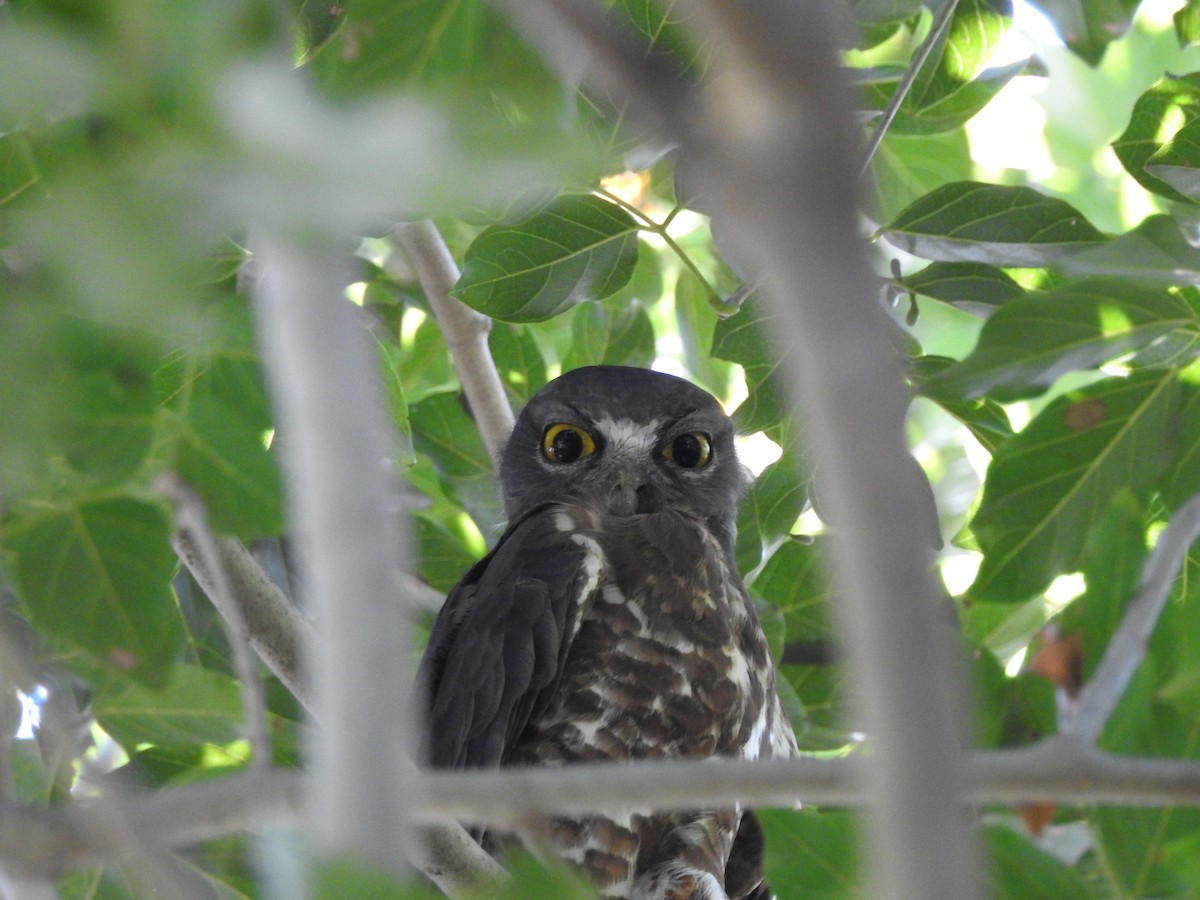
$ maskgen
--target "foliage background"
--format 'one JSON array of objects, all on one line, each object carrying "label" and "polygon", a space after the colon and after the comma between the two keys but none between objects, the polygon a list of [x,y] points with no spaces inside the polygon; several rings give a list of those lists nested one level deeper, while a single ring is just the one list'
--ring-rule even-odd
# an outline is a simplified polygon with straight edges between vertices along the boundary
[{"label": "foliage background", "polygon": [[[803,747],[816,754],[853,753],[861,739],[843,707],[822,572],[821,472],[805,477],[800,424],[785,421],[770,378],[780,362],[765,344],[754,275],[732,258],[688,187],[686,163],[633,128],[613,99],[561,83],[497,12],[478,2],[263,3],[13,0],[0,7],[0,539],[3,556],[5,734],[19,728],[17,692],[42,697],[40,741],[12,741],[6,752],[8,795],[30,803],[68,803],[81,765],[155,787],[213,778],[246,765],[241,693],[213,607],[177,567],[171,511],[154,484],[172,470],[200,492],[215,531],[248,541],[285,585],[290,566],[276,433],[244,285],[253,272],[253,227],[335,234],[359,272],[346,296],[367,311],[400,437],[394,466],[411,490],[418,575],[444,593],[501,531],[491,460],[464,404],[443,334],[393,233],[394,223],[433,217],[463,270],[454,296],[494,319],[488,346],[514,409],[559,370],[600,362],[659,367],[689,376],[728,402],[760,473],[743,506],[737,555],[780,659],[784,693]],[[909,425],[915,455],[932,481],[944,544],[940,559],[974,673],[978,746],[1022,746],[1056,730],[1058,713],[1097,663],[1140,576],[1149,544],[1172,512],[1200,490],[1200,255],[1195,245],[1200,96],[1198,7],[1077,2],[1043,4],[1067,45],[1016,41],[1007,3],[963,0],[916,78],[864,174],[863,223],[875,237],[881,288],[915,394]],[[982,812],[996,896],[1192,896],[1200,892],[1195,809],[1076,807]],[[1099,740],[1113,753],[1195,759],[1200,739],[1200,559],[1192,555],[1128,692]],[[814,808],[766,813],[772,881],[780,897],[850,895],[859,881],[855,814]],[[935,17],[917,0],[849,3],[856,29],[845,51],[869,134]],[[248,839],[229,837],[190,851],[187,860],[221,896],[260,896],[271,876]],[[707,55],[677,23],[686,10],[643,0],[607,3],[650,45],[703,72]],[[298,766],[304,718],[293,698],[265,674],[274,762]],[[57,887],[64,897],[136,895],[140,888],[117,866],[69,874]]]}]

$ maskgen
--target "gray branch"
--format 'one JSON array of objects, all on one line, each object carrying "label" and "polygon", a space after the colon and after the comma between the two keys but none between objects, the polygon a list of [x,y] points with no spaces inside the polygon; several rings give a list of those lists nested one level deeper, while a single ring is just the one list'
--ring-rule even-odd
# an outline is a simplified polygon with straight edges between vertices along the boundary
[{"label": "gray branch", "polygon": [[193,557],[205,569],[209,582],[205,589],[221,617],[241,686],[246,719],[245,728],[252,751],[251,762],[256,768],[271,764],[271,746],[267,728],[267,715],[265,695],[249,637],[242,605],[235,600],[230,577],[226,570],[215,538],[208,524],[207,514],[202,501],[192,488],[174,473],[165,473],[156,481],[156,488],[174,504],[177,530],[176,547],[186,540]]},{"label": "gray branch", "polygon": [[412,840],[408,824],[415,802],[402,762],[414,745],[407,692],[397,687],[410,684],[410,642],[400,576],[407,562],[407,544],[396,481],[390,467],[396,445],[364,320],[343,292],[353,278],[349,260],[321,243],[271,235],[258,246],[264,270],[255,292],[259,340],[275,407],[285,468],[290,530],[302,547],[304,599],[320,633],[312,656],[312,681],[320,729],[314,729],[311,757],[320,815],[314,822],[329,851],[366,859],[390,869],[406,858]]},{"label": "gray branch", "polygon": [[446,342],[474,420],[492,460],[498,462],[513,427],[514,417],[488,346],[488,335],[492,326],[491,319],[451,297],[449,292],[459,277],[459,271],[443,239],[432,222],[422,221],[402,226],[397,233],[399,241],[415,270]]},{"label": "gray branch", "polygon": [[836,536],[833,552],[839,621],[848,653],[850,689],[874,751],[862,771],[873,805],[870,830],[874,884],[869,893],[907,900],[981,896],[978,849],[965,802],[967,705],[957,649],[921,519],[928,517],[928,484],[920,484],[902,432],[907,402],[857,217],[858,132],[837,57],[836,3],[753,0],[693,0],[684,21],[713,52],[705,83],[697,86],[676,70],[668,56],[650,53],[615,27],[597,4],[567,0],[527,0],[505,4],[553,63],[587,59],[589,78],[675,140],[706,204],[741,258],[763,277],[785,394],[804,430]]},{"label": "gray branch", "polygon": [[[666,761],[578,764],[565,767],[424,773],[417,785],[424,800],[412,813],[424,822],[458,818],[509,826],[537,815],[647,806],[658,808],[731,805],[734,801],[762,807],[805,803],[864,806],[874,801],[861,785],[862,756],[837,759]],[[56,877],[72,869],[116,862],[130,852],[130,833],[161,848],[178,848],[235,833],[254,833],[306,824],[313,809],[305,776],[293,771],[246,772],[210,782],[162,789],[122,801],[129,830],[118,834],[107,826],[102,804],[87,800],[53,808],[0,802],[0,867],[12,875],[29,878]],[[974,803],[1036,803],[1200,806],[1200,763],[1177,760],[1117,757],[1070,739],[1057,736],[1026,749],[978,752],[968,756],[966,794]],[[439,884],[448,885],[462,873],[442,874]],[[469,871],[456,886],[470,882]]]},{"label": "gray branch", "polygon": [[[303,675],[304,660],[315,643],[315,633],[310,623],[277,586],[241,542],[233,538],[216,537],[215,542],[218,555],[229,583],[232,601],[240,608],[251,646],[271,671],[310,714],[316,713],[314,699]],[[211,600],[216,589],[212,570],[198,553],[189,535],[181,530],[172,537],[172,545],[180,559]]]},{"label": "gray branch", "polygon": [[1148,643],[1191,546],[1200,536],[1200,494],[1179,507],[1168,526],[1161,533],[1145,565],[1138,591],[1129,604],[1119,627],[1108,645],[1094,674],[1081,693],[1075,714],[1063,727],[1062,733],[1093,745],[1144,658]]}]

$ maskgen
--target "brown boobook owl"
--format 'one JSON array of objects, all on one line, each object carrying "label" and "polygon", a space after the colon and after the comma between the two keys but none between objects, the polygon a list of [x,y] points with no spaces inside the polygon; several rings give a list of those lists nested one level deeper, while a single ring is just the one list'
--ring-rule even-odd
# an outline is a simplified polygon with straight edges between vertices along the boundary
[{"label": "brown boobook owl", "polygon": [[[504,454],[500,474],[508,526],[493,550],[469,571],[451,592],[432,629],[420,674],[428,696],[428,757],[435,767],[556,766],[575,761],[726,756],[750,759],[795,754],[795,736],[779,703],[770,651],[733,559],[738,501],[746,478],[735,454],[733,426],[713,396],[680,378],[643,369],[603,366],[572,370],[542,388],[522,411]],[[580,869],[606,897],[640,900],[714,900],[770,897],[762,878],[762,834],[749,810],[729,808],[665,813],[636,808],[617,815],[552,818],[524,836],[532,848],[551,850]]]}]

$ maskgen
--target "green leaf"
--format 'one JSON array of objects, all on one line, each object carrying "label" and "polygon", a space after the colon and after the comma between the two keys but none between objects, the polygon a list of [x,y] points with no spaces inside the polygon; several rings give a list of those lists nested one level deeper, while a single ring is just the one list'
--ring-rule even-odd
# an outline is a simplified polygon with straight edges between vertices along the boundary
[{"label": "green leaf", "polygon": [[766,880],[781,898],[802,897],[806,900],[848,900],[862,895],[861,851],[862,839],[858,817],[854,812],[835,811],[759,809],[755,811],[765,834],[765,864]]},{"label": "green leaf", "polygon": [[546,364],[533,334],[527,327],[498,322],[494,322],[488,338],[490,351],[511,403],[519,407],[524,405],[547,381]]},{"label": "green leaf", "polygon": [[530,217],[514,225],[493,225],[483,231],[467,250],[461,276],[451,293],[458,299],[493,318],[511,322],[534,322],[548,319],[585,300],[605,298],[628,283],[638,256],[638,226],[627,211],[594,195],[562,195]]},{"label": "green leaf", "polygon": [[244,715],[241,687],[235,679],[226,674],[190,665],[175,666],[167,685],[153,689],[130,682],[112,692],[101,692],[94,696],[92,710],[98,722],[126,749],[131,750],[142,744],[181,746],[209,743],[226,744],[244,736]]},{"label": "green leaf", "polygon": [[814,538],[803,541],[795,539],[785,540],[772,555],[750,585],[751,591],[784,614],[787,641],[828,640],[832,634],[829,616],[831,589],[824,566],[824,541]]},{"label": "green leaf", "polygon": [[1029,187],[992,185],[974,182],[955,182],[937,189],[910,205],[881,231],[888,241],[905,251],[927,259],[951,262],[979,262],[1011,267],[1040,267],[1104,240],[1104,236],[1078,211],[1064,201],[1045,196]]},{"label": "green leaf", "polygon": [[14,206],[29,194],[40,178],[35,158],[27,140],[19,134],[0,135],[0,208]]},{"label": "green leaf", "polygon": [[960,129],[950,133],[923,137],[887,135],[872,160],[869,172],[869,205],[875,221],[888,221],[895,218],[903,209],[921,197],[949,182],[962,181],[972,177],[974,169],[965,132]]},{"label": "green leaf", "polygon": [[492,534],[500,519],[492,462],[475,425],[467,413],[461,395],[455,391],[430,396],[409,407],[415,449],[431,460],[437,471],[442,490],[469,512],[485,535]]},{"label": "green leaf", "polygon": [[283,527],[282,481],[276,456],[268,447],[268,434],[272,425],[263,376],[255,345],[248,307],[241,298],[231,297],[209,307],[207,324],[213,331],[211,342],[196,354],[177,353],[158,372],[158,390],[163,404],[172,414],[165,419],[163,452],[167,463],[203,498],[213,529],[247,539],[280,534]]},{"label": "green leaf", "polygon": [[1025,429],[998,449],[987,474],[982,502],[970,526],[985,556],[968,595],[975,601],[1019,602],[1044,589],[1056,575],[1077,569],[1095,514],[1114,492],[1127,487],[1143,505],[1163,469],[1171,442],[1172,422],[1178,408],[1179,392],[1177,374],[1171,371],[1139,373],[1123,379],[1109,378],[1053,400]]},{"label": "green leaf", "polygon": [[1117,278],[1131,278],[1171,285],[1200,285],[1200,250],[1186,239],[1178,223],[1168,215],[1155,215],[1147,218],[1134,229],[1108,242],[1069,257],[1062,262],[1062,269],[1070,274],[1111,276]]},{"label": "green leaf", "polygon": [[546,119],[562,109],[563,91],[539,54],[514,32],[506,19],[481,0],[459,0],[451,5],[435,0],[360,0],[348,5],[342,23],[308,65],[318,84],[337,95],[350,96],[405,87],[447,93],[460,110],[501,115],[517,120],[533,115]]},{"label": "green leaf", "polygon": [[[995,400],[984,398],[961,400],[940,396],[935,399],[939,406],[963,424],[989,453],[994,454],[997,448],[1014,435],[1009,418],[1003,407]],[[913,381],[917,390],[924,393],[927,382],[958,363],[954,360],[944,357],[922,356],[914,361]]]},{"label": "green leaf", "polygon": [[[1175,509],[1200,492],[1200,390],[1194,380],[1185,385],[1177,426],[1179,434],[1178,451],[1164,479],[1163,495],[1170,508]],[[1200,366],[1194,365],[1189,369],[1200,381]]]},{"label": "green leaf", "polygon": [[999,825],[986,825],[983,833],[991,864],[990,868],[992,896],[1002,900],[1086,900],[1094,896],[1082,878],[1064,863],[1039,848],[1028,838],[1007,827]]},{"label": "green leaf", "polygon": [[1146,173],[1161,180],[1189,200],[1200,200],[1200,116],[1189,120],[1175,133],[1173,137],[1147,160],[1144,167]]},{"label": "green leaf", "polygon": [[1173,21],[1180,46],[1186,48],[1200,41],[1200,4],[1195,0],[1188,0],[1173,14]]},{"label": "green leaf", "polygon": [[1041,0],[1037,5],[1055,26],[1056,30],[1070,49],[1089,64],[1095,66],[1099,64],[1108,45],[1123,36],[1128,30],[1140,0],[1106,0],[1102,3],[1091,0]]},{"label": "green leaf", "polygon": [[623,308],[613,312],[608,305],[592,301],[580,305],[572,320],[572,343],[563,361],[563,370],[601,364],[649,367],[655,358],[655,338],[653,326],[643,305],[638,300],[632,300]]},{"label": "green leaf", "polygon": [[177,562],[169,544],[171,524],[161,507],[130,498],[116,497],[57,505],[23,516],[13,515],[3,526],[3,547],[13,557],[12,570],[34,625],[68,640],[147,682],[162,682],[183,636],[170,581]]},{"label": "green leaf", "polygon": [[1162,180],[1147,173],[1144,167],[1185,122],[1200,115],[1200,73],[1191,73],[1183,76],[1165,75],[1139,97],[1134,106],[1127,127],[1112,144],[1113,150],[1128,173],[1145,188],[1169,199],[1186,202],[1188,199]]},{"label": "green leaf", "polygon": [[766,340],[772,317],[764,312],[762,302],[753,296],[746,301],[735,315],[717,321],[713,334],[711,356],[742,365],[745,372],[749,394],[733,415],[737,430],[746,433],[776,429],[781,420],[780,405],[772,378],[781,361]]},{"label": "green leaf", "polygon": [[1177,329],[1198,330],[1200,325],[1188,304],[1172,293],[1123,282],[1096,279],[1070,283],[1056,290],[1012,301],[997,310],[985,323],[976,347],[962,362],[927,380],[923,389],[933,397],[972,398],[986,394],[1003,402],[1039,394],[1068,372],[1095,367],[1137,349]]},{"label": "green leaf", "polygon": [[900,282],[904,289],[969,309],[976,306],[995,307],[1021,296],[1026,292],[1011,276],[998,267],[975,263],[934,262],[911,275],[904,277]]}]

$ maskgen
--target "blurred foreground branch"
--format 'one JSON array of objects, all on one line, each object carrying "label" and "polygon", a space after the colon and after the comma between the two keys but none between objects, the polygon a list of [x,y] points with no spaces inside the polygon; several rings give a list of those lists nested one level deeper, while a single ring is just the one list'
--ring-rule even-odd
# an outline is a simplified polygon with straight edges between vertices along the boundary
[{"label": "blurred foreground branch", "polygon": [[[635,805],[661,808],[729,805],[737,800],[759,807],[806,803],[866,806],[873,800],[858,785],[864,758],[836,759],[665,761],[581,764],[557,769],[537,768],[423,773],[416,786],[428,801],[412,811],[424,822],[459,818],[496,824],[512,824],[533,815],[613,809]],[[1048,803],[1200,806],[1200,763],[1173,760],[1115,757],[1068,738],[1052,738],[1025,749],[972,753],[968,758],[968,797],[978,804]],[[304,822],[311,803],[305,777],[297,772],[243,773],[211,782],[161,789],[123,802],[131,832],[158,846],[174,849],[229,834],[292,827]],[[74,868],[118,861],[130,849],[125,837],[113,833],[91,800],[58,807],[0,804],[0,867],[27,877],[54,877]]]}]

